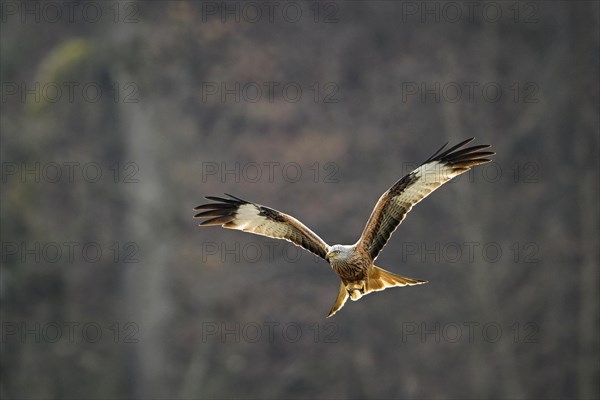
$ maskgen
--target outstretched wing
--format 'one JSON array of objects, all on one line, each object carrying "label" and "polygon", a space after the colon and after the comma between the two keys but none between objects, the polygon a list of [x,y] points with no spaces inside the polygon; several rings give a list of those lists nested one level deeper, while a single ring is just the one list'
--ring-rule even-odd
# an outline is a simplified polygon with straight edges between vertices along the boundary
[{"label": "outstretched wing", "polygon": [[479,151],[491,147],[488,145],[481,145],[460,149],[466,144],[470,142],[475,138],[470,138],[443,152],[447,144],[443,146],[419,167],[398,181],[380,197],[369,219],[357,244],[357,249],[366,252],[374,260],[385,245],[392,234],[414,205],[418,203],[436,189],[453,178],[469,170],[474,166],[491,161],[487,157],[496,154],[492,151]]},{"label": "outstretched wing", "polygon": [[205,197],[216,202],[198,206],[193,209],[198,210],[208,210],[196,214],[194,218],[211,218],[202,222],[200,226],[220,225],[225,228],[236,229],[268,237],[287,240],[325,259],[329,246],[317,235],[299,221],[286,214],[270,208],[243,200],[231,195],[226,194],[230,199],[209,196]]}]

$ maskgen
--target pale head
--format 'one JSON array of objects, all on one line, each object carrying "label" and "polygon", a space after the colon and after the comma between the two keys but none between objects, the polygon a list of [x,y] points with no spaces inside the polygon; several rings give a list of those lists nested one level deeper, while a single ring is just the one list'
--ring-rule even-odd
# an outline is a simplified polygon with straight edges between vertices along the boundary
[{"label": "pale head", "polygon": [[338,244],[330,247],[327,254],[327,258],[330,262],[336,260],[345,260],[350,258],[354,251],[353,246],[349,245],[342,245]]}]

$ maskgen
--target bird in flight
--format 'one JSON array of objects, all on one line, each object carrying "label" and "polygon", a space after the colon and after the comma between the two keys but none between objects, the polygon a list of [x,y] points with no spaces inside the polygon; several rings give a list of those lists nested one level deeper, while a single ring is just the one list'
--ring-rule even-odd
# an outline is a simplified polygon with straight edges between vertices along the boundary
[{"label": "bird in flight", "polygon": [[210,218],[203,221],[200,226],[219,225],[226,228],[239,230],[273,238],[284,239],[311,252],[327,261],[341,280],[338,296],[328,315],[328,319],[342,308],[348,299],[356,301],[366,294],[392,287],[409,286],[427,283],[427,281],[400,276],[375,266],[374,262],[394,231],[403,220],[412,207],[446,182],[478,165],[490,162],[489,158],[494,152],[481,150],[491,147],[487,145],[480,145],[463,148],[475,138],[470,138],[444,151],[448,142],[417,168],[399,180],[380,197],[358,241],[352,245],[329,245],[297,219],[279,211],[226,194],[227,198],[207,196],[213,203],[197,206],[194,210],[203,210],[193,218]]}]

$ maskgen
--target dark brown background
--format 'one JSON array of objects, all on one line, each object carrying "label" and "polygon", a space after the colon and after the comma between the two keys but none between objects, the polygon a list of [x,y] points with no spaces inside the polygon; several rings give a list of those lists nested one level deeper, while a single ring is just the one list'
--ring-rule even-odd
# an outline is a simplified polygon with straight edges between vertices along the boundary
[{"label": "dark brown background", "polygon": [[[297,22],[285,21],[279,4],[271,22],[264,13],[256,22],[243,3],[226,2],[234,14],[211,15],[226,3],[158,2],[91,3],[104,14],[94,23],[92,7],[82,16],[83,3],[77,2],[73,20],[58,18],[40,3],[28,2],[34,14],[23,13],[24,3],[3,2],[1,51],[2,107],[2,364],[0,391],[3,398],[532,398],[598,398],[598,49],[598,3],[593,1],[489,2],[478,6],[469,20],[467,3],[454,3],[464,15],[455,21],[453,10],[438,2],[297,2],[302,13]],[[197,227],[192,208],[206,195],[233,194],[295,215],[331,244],[354,243],[380,194],[445,142],[472,136],[495,147],[495,164],[445,186],[414,209],[384,249],[377,265],[405,275],[431,281],[425,286],[389,290],[349,304],[331,320],[324,319],[337,294],[338,280],[326,264],[284,243],[239,232]],[[94,103],[76,90],[73,101],[42,90],[71,83],[102,88],[103,96]],[[254,102],[253,88],[269,83],[300,86],[303,95],[296,103],[276,90],[271,100],[266,92]],[[79,173],[69,182],[64,162],[95,163],[104,173],[97,183]],[[240,83],[239,98],[207,94],[206,87],[223,82],[231,89]],[[79,251],[88,243],[97,243],[104,252],[99,262],[88,262]],[[503,88],[496,101],[480,93],[485,85]],[[236,170],[240,173],[205,175],[210,165]],[[441,94],[409,94],[406,89],[422,85]],[[48,179],[54,162],[63,166],[61,180]],[[65,242],[77,242],[74,260],[67,258]],[[271,182],[265,163],[279,163]],[[25,168],[40,172],[40,181],[22,172]],[[52,243],[63,250],[61,257],[53,258]],[[22,90],[36,87],[39,98]],[[262,166],[262,177],[255,179],[256,165]],[[477,88],[469,100],[468,84]],[[298,167],[303,175],[293,183]]]}]

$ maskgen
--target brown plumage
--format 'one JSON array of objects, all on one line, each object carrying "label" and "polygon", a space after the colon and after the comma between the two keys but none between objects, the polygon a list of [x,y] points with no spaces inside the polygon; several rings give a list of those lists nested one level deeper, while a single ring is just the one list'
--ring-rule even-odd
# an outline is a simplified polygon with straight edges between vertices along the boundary
[{"label": "brown plumage", "polygon": [[443,146],[420,166],[398,181],[380,197],[358,241],[353,245],[339,245],[329,246],[317,235],[299,221],[285,213],[226,194],[229,198],[207,196],[215,202],[198,206],[194,210],[205,210],[195,215],[195,218],[209,218],[199,225],[204,226],[219,225],[225,228],[237,229],[273,238],[285,239],[313,253],[329,262],[341,281],[338,296],[328,316],[330,317],[342,308],[349,296],[354,302],[370,292],[383,290],[389,287],[423,284],[427,281],[402,277],[375,266],[374,262],[391,235],[412,208],[416,204],[436,189],[454,177],[467,171],[474,166],[489,162],[489,156],[496,154],[489,151],[480,151],[491,146],[481,145],[460,149],[474,138],[470,138],[442,152],[447,144]]}]

